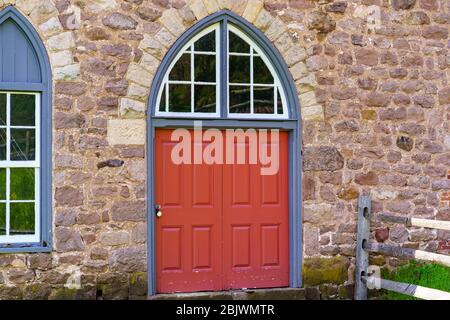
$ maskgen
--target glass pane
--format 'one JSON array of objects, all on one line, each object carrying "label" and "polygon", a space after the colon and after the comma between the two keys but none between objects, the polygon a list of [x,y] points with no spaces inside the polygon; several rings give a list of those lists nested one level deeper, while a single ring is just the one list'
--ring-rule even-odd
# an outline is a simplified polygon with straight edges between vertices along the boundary
[{"label": "glass pane", "polygon": [[274,88],[272,87],[255,87],[253,88],[254,92],[254,113],[267,114],[273,114],[274,112]]},{"label": "glass pane", "polygon": [[11,125],[16,126],[35,126],[35,95],[15,94],[11,94]]},{"label": "glass pane", "polygon": [[216,86],[208,85],[195,85],[195,96],[194,94],[195,99],[194,112],[203,112],[212,113],[216,111]]},{"label": "glass pane", "polygon": [[229,81],[232,83],[250,83],[250,56],[229,56]]},{"label": "glass pane", "polygon": [[4,203],[0,203],[0,235],[6,235],[6,204]]},{"label": "glass pane", "polygon": [[179,84],[169,84],[169,112],[191,112],[191,85]]},{"label": "glass pane", "polygon": [[29,234],[35,234],[35,206],[34,201],[30,203],[10,203],[10,235]]},{"label": "glass pane", "polygon": [[229,101],[230,99],[229,106],[230,104],[229,111],[231,113],[250,113],[250,86],[230,86],[229,91]]},{"label": "glass pane", "polygon": [[6,129],[2,129],[4,128],[0,129],[0,160],[6,160],[6,148],[7,142],[6,144],[7,138],[6,133]]},{"label": "glass pane", "polygon": [[261,84],[273,84],[274,80],[271,73],[264,62],[261,58],[262,57],[254,57],[253,64],[254,62],[253,70],[254,68],[254,83]]},{"label": "glass pane", "polygon": [[191,79],[190,71],[191,67],[191,58],[190,54],[182,54],[178,61],[175,64],[170,72],[169,76],[169,80],[188,81],[192,80]]},{"label": "glass pane", "polygon": [[163,84],[164,88],[161,95],[159,106],[159,111],[162,112],[166,111],[165,107],[166,95],[165,90],[166,92],[165,88],[165,84]]},{"label": "glass pane", "polygon": [[35,200],[35,168],[10,168],[10,200]]},{"label": "glass pane", "polygon": [[194,46],[194,50],[197,51],[211,52],[215,52],[215,31],[212,31],[195,42]]},{"label": "glass pane", "polygon": [[11,148],[10,152],[11,152],[10,160],[16,160],[20,161],[31,160],[35,160],[35,129],[11,129]]},{"label": "glass pane", "polygon": [[7,122],[6,117],[6,111],[7,95],[5,94],[0,94],[0,125],[6,125]]},{"label": "glass pane", "polygon": [[194,80],[201,82],[216,82],[216,59],[215,55],[202,55],[196,54],[194,58],[195,58],[194,66],[195,68],[195,73]]},{"label": "glass pane", "polygon": [[6,168],[0,168],[0,200],[5,200],[6,198]]},{"label": "glass pane", "polygon": [[240,53],[250,53],[250,46],[242,39],[238,36],[232,32],[229,32],[229,52]]},{"label": "glass pane", "polygon": [[277,88],[277,110],[278,114],[284,114],[283,105],[280,92]]}]

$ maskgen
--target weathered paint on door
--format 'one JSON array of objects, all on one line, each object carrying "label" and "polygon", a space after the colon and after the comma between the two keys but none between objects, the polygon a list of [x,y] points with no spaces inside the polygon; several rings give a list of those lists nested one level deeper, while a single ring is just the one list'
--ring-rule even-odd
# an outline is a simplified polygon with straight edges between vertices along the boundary
[{"label": "weathered paint on door", "polygon": [[156,252],[157,292],[169,292],[213,291],[236,288],[288,287],[289,279],[288,186],[288,134],[280,131],[280,169],[277,175],[263,177],[260,173],[260,165],[238,164],[213,165],[201,164],[187,164],[175,165],[171,159],[171,152],[176,143],[171,141],[171,130],[157,130],[155,142],[156,154],[155,168],[156,194],[156,204],[161,205],[162,216],[156,220]]}]

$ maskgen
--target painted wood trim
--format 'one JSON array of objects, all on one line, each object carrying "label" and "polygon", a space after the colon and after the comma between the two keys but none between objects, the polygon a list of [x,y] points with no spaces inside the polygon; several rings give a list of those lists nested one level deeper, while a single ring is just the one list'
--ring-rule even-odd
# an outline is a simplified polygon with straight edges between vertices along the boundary
[{"label": "painted wood trim", "polygon": [[0,83],[1,90],[14,91],[36,91],[41,93],[41,112],[40,116],[41,130],[40,136],[41,140],[41,172],[40,189],[41,221],[40,225],[41,233],[41,238],[39,243],[26,243],[14,244],[7,246],[0,245],[0,253],[25,252],[50,252],[52,247],[52,142],[52,76],[50,60],[42,40],[32,25],[17,9],[12,6],[8,6],[0,12],[0,23],[10,18],[18,25],[27,36],[36,52],[41,70],[41,83]]}]

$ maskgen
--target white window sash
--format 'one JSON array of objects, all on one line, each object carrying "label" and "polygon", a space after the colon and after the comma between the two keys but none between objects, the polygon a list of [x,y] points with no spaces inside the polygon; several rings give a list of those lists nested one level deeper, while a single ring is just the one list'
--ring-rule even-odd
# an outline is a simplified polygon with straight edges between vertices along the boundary
[{"label": "white window sash", "polygon": [[[10,159],[10,150],[11,138],[10,129],[22,128],[25,129],[35,129],[35,160],[31,161],[4,160],[0,161],[0,168],[6,168],[6,199],[0,201],[0,203],[6,203],[6,235],[0,235],[0,245],[22,243],[36,243],[40,241],[40,232],[41,228],[40,213],[40,142],[40,121],[41,97],[40,93],[30,92],[0,91],[0,94],[6,94],[7,98],[7,124],[2,126],[1,127],[6,129],[7,139],[6,143],[7,145],[6,149],[7,159]],[[10,200],[10,168],[35,168],[34,172],[35,176],[35,200]],[[10,235],[10,203],[35,203],[35,213],[35,227],[34,234],[26,235]],[[11,112],[11,96],[12,94],[16,95],[23,94],[35,96],[35,126],[10,126]]]},{"label": "white window sash", "polygon": [[[220,117],[220,87],[219,89],[221,64],[220,57],[221,48],[220,39],[220,24],[217,23],[206,28],[193,37],[178,53],[170,64],[164,77],[158,93],[158,98],[156,102],[155,112],[155,116],[164,117],[204,118],[216,118]],[[175,112],[169,111],[169,84],[182,84],[191,85],[191,112]],[[202,54],[215,55],[216,59],[216,82],[208,82],[194,81],[195,62],[194,57],[195,54]],[[194,112],[195,104],[195,84],[202,85],[216,85],[216,108],[215,112],[208,113],[200,112]],[[174,66],[183,54],[190,54],[190,67],[191,77],[190,81],[169,80],[169,75]],[[215,32],[215,52],[210,52],[194,51],[194,43],[202,37],[213,31]],[[159,108],[161,99],[165,99],[165,111],[160,111]],[[165,96],[162,95],[164,90]]]}]

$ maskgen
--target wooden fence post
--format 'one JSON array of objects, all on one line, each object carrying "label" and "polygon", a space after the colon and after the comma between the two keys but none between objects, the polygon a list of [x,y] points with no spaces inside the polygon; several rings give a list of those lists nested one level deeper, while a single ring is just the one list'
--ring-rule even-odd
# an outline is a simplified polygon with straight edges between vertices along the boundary
[{"label": "wooden fence post", "polygon": [[360,196],[358,200],[358,215],[356,251],[356,259],[355,282],[355,300],[367,300],[367,287],[365,283],[363,283],[362,278],[364,276],[368,276],[369,256],[368,251],[364,249],[364,243],[369,242],[370,232],[371,201],[370,196]]}]

